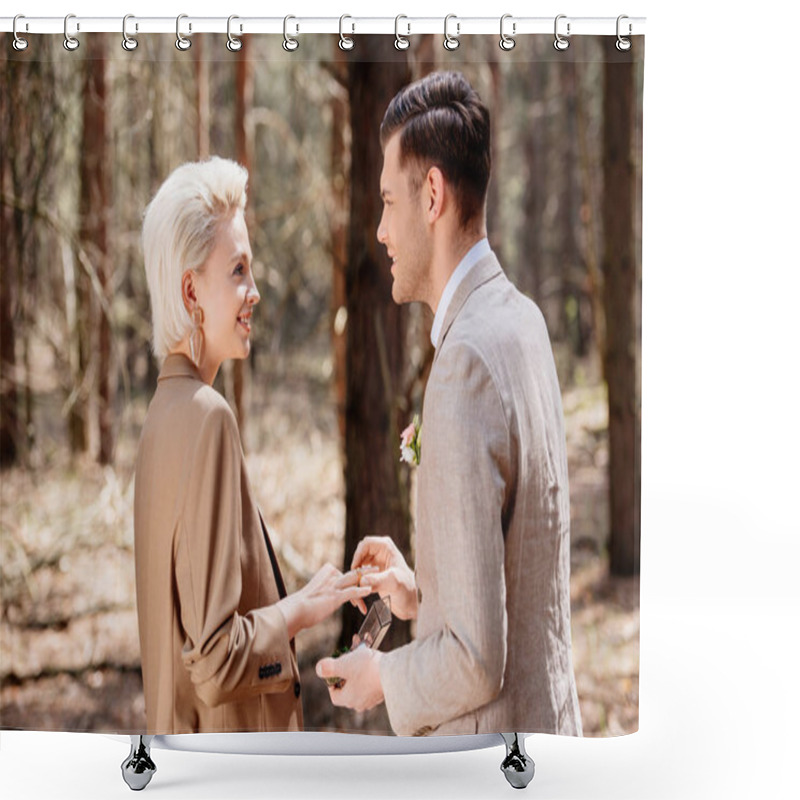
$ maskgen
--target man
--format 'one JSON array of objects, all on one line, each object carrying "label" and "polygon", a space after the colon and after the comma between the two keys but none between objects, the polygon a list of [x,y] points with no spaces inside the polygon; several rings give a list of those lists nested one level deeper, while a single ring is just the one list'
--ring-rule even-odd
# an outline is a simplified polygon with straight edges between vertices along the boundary
[{"label": "man", "polygon": [[385,701],[393,731],[403,735],[539,732],[581,735],[581,722],[572,666],[569,583],[569,501],[565,437],[560,391],[547,331],[540,310],[509,283],[486,239],[485,203],[490,171],[490,114],[462,74],[439,72],[405,88],[391,101],[380,130],[384,157],[381,186],[384,209],[377,234],[392,261],[393,298],[397,303],[426,302],[435,315],[431,335],[436,351],[423,405],[416,538],[416,572],[412,572],[391,539],[370,537],[361,541],[352,565],[378,567],[360,580],[382,596],[390,595],[393,614],[418,620],[415,641],[386,654],[363,647],[337,659],[324,659],[316,666],[319,677],[339,676],[344,682],[329,692],[333,703],[363,711]]}]

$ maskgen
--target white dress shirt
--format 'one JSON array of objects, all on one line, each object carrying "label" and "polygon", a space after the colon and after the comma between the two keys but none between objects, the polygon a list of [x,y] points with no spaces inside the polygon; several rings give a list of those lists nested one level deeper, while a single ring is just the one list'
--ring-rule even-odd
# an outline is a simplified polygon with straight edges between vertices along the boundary
[{"label": "white dress shirt", "polygon": [[484,237],[475,244],[462,259],[448,280],[437,307],[431,331],[431,339],[435,348],[447,313],[450,303],[458,287],[469,272],[476,263],[491,252],[488,238]]}]

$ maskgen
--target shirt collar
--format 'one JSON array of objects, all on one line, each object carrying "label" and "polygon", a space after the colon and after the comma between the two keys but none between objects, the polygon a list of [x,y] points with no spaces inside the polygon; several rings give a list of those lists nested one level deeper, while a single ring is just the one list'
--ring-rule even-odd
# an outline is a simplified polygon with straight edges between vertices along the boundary
[{"label": "shirt collar", "polygon": [[451,301],[457,289],[472,268],[478,261],[491,252],[488,238],[484,237],[475,244],[462,259],[448,280],[437,307],[431,331],[431,340],[435,348]]},{"label": "shirt collar", "polygon": [[158,378],[159,382],[166,379],[177,377],[189,377],[198,380],[202,380],[198,370],[194,363],[184,354],[177,352],[171,352],[164,359]]}]

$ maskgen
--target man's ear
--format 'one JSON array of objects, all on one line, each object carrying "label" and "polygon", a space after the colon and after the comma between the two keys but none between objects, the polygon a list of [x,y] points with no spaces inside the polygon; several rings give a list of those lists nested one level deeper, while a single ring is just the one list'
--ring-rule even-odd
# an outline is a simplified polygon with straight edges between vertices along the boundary
[{"label": "man's ear", "polygon": [[197,305],[197,299],[195,283],[195,274],[193,270],[187,269],[183,274],[181,283],[182,293],[182,297],[185,309],[191,315],[192,311]]},{"label": "man's ear", "polygon": [[445,195],[446,191],[446,187],[443,174],[439,168],[434,166],[429,169],[425,179],[424,187],[426,207],[425,210],[428,220],[431,224],[441,217],[445,208],[446,199]]}]

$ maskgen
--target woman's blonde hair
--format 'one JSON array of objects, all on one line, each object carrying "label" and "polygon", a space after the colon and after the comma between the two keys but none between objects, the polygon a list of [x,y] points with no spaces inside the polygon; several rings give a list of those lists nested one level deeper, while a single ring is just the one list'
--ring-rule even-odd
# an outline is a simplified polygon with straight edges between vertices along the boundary
[{"label": "woman's blonde hair", "polygon": [[191,320],[182,300],[182,275],[188,269],[199,269],[205,262],[213,249],[218,222],[246,206],[248,171],[235,161],[216,157],[200,162],[186,163],[176,168],[163,183],[145,210],[142,231],[142,243],[146,275],[151,304],[153,335],[153,350],[157,358],[162,359],[187,335],[191,327]]}]

